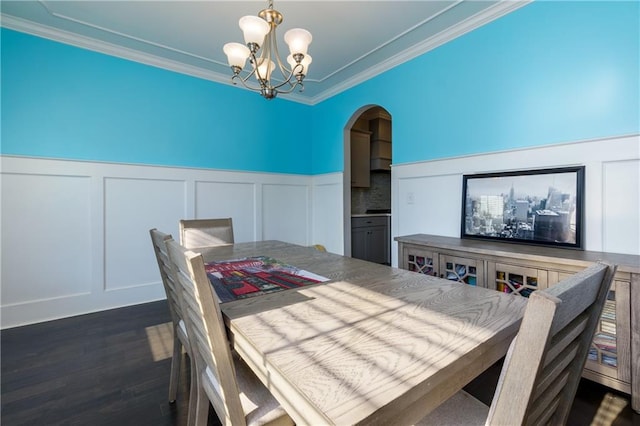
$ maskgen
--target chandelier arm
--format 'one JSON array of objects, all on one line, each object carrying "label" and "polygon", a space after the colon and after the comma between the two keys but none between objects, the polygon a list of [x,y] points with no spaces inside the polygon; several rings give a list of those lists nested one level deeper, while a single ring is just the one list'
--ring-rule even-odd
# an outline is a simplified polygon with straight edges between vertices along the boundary
[{"label": "chandelier arm", "polygon": [[287,84],[291,85],[291,90],[289,90],[289,92],[281,92],[284,93],[288,93],[293,90],[297,85],[302,84],[302,78],[304,77],[300,78],[296,77],[296,80],[292,82],[292,78],[298,68],[303,68],[302,64],[298,63],[291,71],[288,71],[289,75],[287,76],[283,74],[284,81],[278,85],[272,87],[275,89],[278,89],[283,86]]},{"label": "chandelier arm", "polygon": [[277,40],[275,40],[275,29],[272,31],[274,32],[273,47],[278,67],[283,78],[286,78],[286,76],[289,72],[289,78],[286,80],[289,80],[293,74],[290,71],[283,63],[280,57],[280,55],[278,49]]},{"label": "chandelier arm", "polygon": [[[301,81],[296,80],[294,81],[287,80],[277,85],[271,87],[276,90],[277,90],[282,93],[287,93],[292,91],[297,85],[301,84]],[[287,85],[291,86],[290,87],[289,89],[284,89],[289,91],[285,92],[279,89]]]},{"label": "chandelier arm", "polygon": [[[285,90],[278,90],[278,93],[281,94],[287,94],[292,92],[296,89],[295,88],[299,86],[300,88],[299,92],[303,92],[304,90],[304,84],[301,82],[303,81],[296,81],[292,86],[290,82],[291,87]],[[273,88],[276,89],[278,88]]]},{"label": "chandelier arm", "polygon": [[[260,92],[266,88],[277,91],[278,93],[285,94],[293,92],[296,87],[300,86],[300,92],[304,91],[303,76],[296,76],[296,79],[292,81],[293,76],[298,69],[303,67],[301,63],[297,63],[295,67],[290,71],[287,76],[283,74],[285,80],[280,84],[273,86],[270,81],[265,80],[261,77],[257,66],[245,76],[243,77],[239,74],[232,76],[232,82],[236,79],[240,80],[241,84],[246,88],[253,91]],[[260,83],[260,87],[253,87],[246,82],[254,75],[258,78],[258,82]],[[268,55],[261,55],[260,58],[256,58],[255,54],[251,53],[250,60],[252,63],[257,64],[259,59],[268,60]],[[288,84],[289,88],[282,90],[280,89]]]},{"label": "chandelier arm", "polygon": [[236,79],[240,80],[240,81],[244,87],[248,89],[253,91],[260,92],[262,88],[260,87],[253,87],[245,82],[253,75],[253,71],[245,77],[244,78],[239,75],[235,75],[232,77],[232,81],[234,85],[236,84],[234,80]]},{"label": "chandelier arm", "polygon": [[251,52],[250,58],[250,62],[253,64],[254,68],[247,77],[247,79],[252,75],[256,76],[261,87],[265,87],[265,79],[260,75],[259,64],[261,64],[265,61],[269,62],[268,48],[268,44],[264,43],[263,49],[260,55],[260,57],[256,58],[255,54]]}]

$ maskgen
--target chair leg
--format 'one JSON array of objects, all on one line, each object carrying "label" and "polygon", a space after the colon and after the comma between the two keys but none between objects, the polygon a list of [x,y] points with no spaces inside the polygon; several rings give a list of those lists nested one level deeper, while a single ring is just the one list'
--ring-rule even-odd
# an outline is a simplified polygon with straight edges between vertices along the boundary
[{"label": "chair leg", "polygon": [[190,384],[189,395],[188,418],[187,426],[194,426],[196,419],[197,398],[197,394],[198,390],[197,381],[196,366],[194,361],[189,355],[190,365]]},{"label": "chair leg", "polygon": [[208,417],[210,401],[204,389],[199,383],[197,386],[197,397],[195,419],[195,426],[203,426],[207,425],[208,421]]},{"label": "chair leg", "polygon": [[173,404],[176,400],[180,369],[182,359],[182,345],[177,335],[174,332],[173,352],[171,366],[169,389],[169,402]]}]

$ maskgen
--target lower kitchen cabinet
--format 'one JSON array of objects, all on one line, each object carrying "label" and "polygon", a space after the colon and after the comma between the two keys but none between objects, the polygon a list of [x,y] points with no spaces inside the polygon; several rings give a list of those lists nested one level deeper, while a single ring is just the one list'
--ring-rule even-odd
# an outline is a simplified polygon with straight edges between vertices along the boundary
[{"label": "lower kitchen cabinet", "polygon": [[399,252],[398,263],[400,268],[492,289],[512,294],[516,297],[526,297],[536,290],[547,288],[598,260],[602,260],[618,266],[591,348],[583,373],[583,377],[630,394],[633,410],[640,413],[640,256],[553,248],[537,246],[464,239],[420,234],[396,237]]},{"label": "lower kitchen cabinet", "polygon": [[352,257],[382,264],[390,264],[390,240],[389,217],[382,214],[382,216],[370,216],[352,217]]}]

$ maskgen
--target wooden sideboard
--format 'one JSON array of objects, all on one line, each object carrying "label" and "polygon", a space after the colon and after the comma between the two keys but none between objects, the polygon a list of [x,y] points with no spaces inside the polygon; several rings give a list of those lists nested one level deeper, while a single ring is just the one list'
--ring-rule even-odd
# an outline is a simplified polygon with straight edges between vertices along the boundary
[{"label": "wooden sideboard", "polygon": [[583,375],[587,378],[631,395],[633,411],[640,412],[640,256],[556,248],[429,235],[416,234],[394,238],[398,243],[398,267],[405,269],[441,277],[526,297],[532,291],[549,287],[598,260],[603,260],[618,266]]}]

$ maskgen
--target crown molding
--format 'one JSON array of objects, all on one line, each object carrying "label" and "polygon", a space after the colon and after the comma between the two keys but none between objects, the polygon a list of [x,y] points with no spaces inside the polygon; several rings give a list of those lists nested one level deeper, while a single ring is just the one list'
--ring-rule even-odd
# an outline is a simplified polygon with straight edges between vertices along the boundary
[{"label": "crown molding", "polygon": [[[244,90],[251,90],[233,84],[229,75],[219,73],[206,69],[186,64],[110,43],[40,24],[30,21],[4,14],[0,14],[0,22],[2,27],[36,36],[65,44],[132,61],[178,73],[235,87]],[[311,105],[310,98],[291,93],[280,99],[295,101],[295,102]]]},{"label": "crown molding", "polygon": [[229,84],[229,76],[224,76],[209,70],[175,61],[95,39],[29,21],[1,13],[2,27],[81,48],[153,66],[224,84]]},{"label": "crown molding", "polygon": [[[116,57],[223,84],[237,87],[244,90],[250,90],[243,87],[234,85],[231,81],[230,76],[199,67],[194,66],[102,41],[4,14],[0,14],[0,22],[2,27],[81,48]],[[364,71],[335,85],[313,97],[309,97],[294,93],[283,95],[280,99],[292,101],[312,106],[336,95],[412,59],[438,47],[464,34],[482,26],[511,12],[529,3],[534,0],[504,0],[463,21],[459,24],[423,41]]]},{"label": "crown molding", "polygon": [[415,58],[480,27],[489,23],[532,2],[534,0],[503,0],[460,23],[421,42],[362,72],[336,85],[312,98],[311,104],[314,105],[387,71],[403,63]]}]

